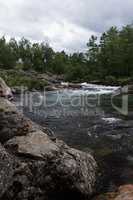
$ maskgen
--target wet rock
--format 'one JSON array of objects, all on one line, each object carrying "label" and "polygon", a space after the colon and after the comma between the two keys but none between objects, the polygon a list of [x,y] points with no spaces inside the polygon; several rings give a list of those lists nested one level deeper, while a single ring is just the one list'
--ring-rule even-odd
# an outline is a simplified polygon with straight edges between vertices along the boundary
[{"label": "wet rock", "polygon": [[75,84],[77,83],[73,84],[75,83],[69,83],[68,86],[69,88],[76,89],[81,89],[82,88],[81,84],[77,84],[79,83]]},{"label": "wet rock", "polygon": [[45,87],[45,91],[56,91],[57,89],[54,85],[50,85]]}]

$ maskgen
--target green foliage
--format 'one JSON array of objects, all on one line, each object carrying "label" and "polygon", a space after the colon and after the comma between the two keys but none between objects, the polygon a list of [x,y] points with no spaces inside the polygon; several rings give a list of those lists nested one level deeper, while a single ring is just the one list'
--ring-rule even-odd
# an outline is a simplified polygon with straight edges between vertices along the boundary
[{"label": "green foliage", "polygon": [[[54,74],[62,75],[63,74],[66,80],[73,81],[89,81],[98,80],[106,83],[117,84],[126,84],[127,82],[132,80],[133,74],[133,25],[128,25],[119,30],[115,27],[111,27],[108,31],[102,34],[100,39],[93,35],[89,40],[87,44],[87,51],[83,53],[75,53],[68,55],[63,51],[61,52],[56,52],[46,43],[31,43],[28,39],[22,38],[19,42],[12,38],[8,43],[3,36],[0,40],[0,68],[7,69],[26,70],[24,71],[34,70],[40,73],[51,72]],[[20,84],[24,83],[29,85],[30,88],[30,83],[36,85],[35,79],[33,82],[28,80],[28,77],[23,77],[21,81],[20,76],[18,82],[17,77],[16,77],[11,81],[14,85],[20,81]]]},{"label": "green foliage", "polygon": [[78,65],[75,66],[75,65],[71,67],[70,70],[69,69],[66,75],[66,80],[68,81],[72,81],[76,80],[80,81],[81,80],[83,76],[83,72],[82,68]]},{"label": "green foliage", "polygon": [[119,85],[126,85],[133,82],[132,78],[130,77],[126,77],[122,78],[119,78],[117,81]]},{"label": "green foliage", "polygon": [[12,50],[10,46],[10,45],[7,44],[5,39],[3,36],[0,40],[0,67],[6,68],[9,69],[7,68],[12,68],[14,65],[16,61],[14,54],[13,55]]},{"label": "green foliage", "polygon": [[111,84],[111,85],[116,83],[117,81],[117,79],[113,76],[109,75],[111,76],[106,76],[105,79],[106,84]]},{"label": "green foliage", "polygon": [[68,65],[68,56],[64,53],[66,52],[60,52],[62,53],[58,52],[54,54],[54,57],[52,65],[52,72],[58,74],[64,74],[66,70],[66,66]]},{"label": "green foliage", "polygon": [[98,72],[99,76],[99,79],[105,79],[106,76],[106,81],[109,80],[114,83],[118,82],[119,77],[123,80],[124,77],[131,77],[133,73],[133,28],[132,24],[127,26],[122,28],[123,29],[118,31],[116,27],[111,27],[107,32],[103,33],[101,37],[100,38],[100,42],[98,43],[96,42],[96,38],[93,36],[89,42],[88,45],[89,50],[88,51],[88,55],[89,62],[93,68],[91,71],[93,75],[93,71]]}]

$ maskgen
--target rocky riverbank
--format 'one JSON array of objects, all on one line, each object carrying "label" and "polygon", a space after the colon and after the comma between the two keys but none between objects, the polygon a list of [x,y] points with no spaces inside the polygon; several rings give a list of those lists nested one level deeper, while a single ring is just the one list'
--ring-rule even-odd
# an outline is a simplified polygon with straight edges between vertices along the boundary
[{"label": "rocky riverbank", "polygon": [[[122,83],[118,81],[119,82],[112,82],[111,80],[106,82],[105,80],[103,81],[89,81],[90,84],[84,83],[77,83],[65,82],[65,77],[62,75],[56,75],[49,72],[43,73],[41,73],[41,74],[33,70],[27,71],[25,71],[21,69],[14,69],[6,70],[0,69],[0,77],[2,77],[10,87],[11,88],[13,93],[16,94],[17,94],[21,93],[22,89],[24,91],[43,91],[45,88],[45,91],[53,91],[63,89],[87,89],[91,90],[93,86],[95,87],[99,86],[103,86],[104,87],[109,85],[112,86],[122,86],[120,87],[119,88],[119,93],[123,93],[128,94],[126,93],[133,94],[133,85],[132,81],[123,81]],[[123,88],[122,88],[125,84],[127,86]]]},{"label": "rocky riverbank", "polygon": [[[10,91],[8,86],[2,80],[0,86],[1,90],[0,105],[0,178],[0,200],[27,200],[31,199],[40,200],[53,200],[72,199],[87,200],[91,199],[98,200],[128,200],[133,199],[133,185],[126,185],[115,187],[109,194],[108,192],[101,195],[97,195],[105,185],[107,183],[104,179],[108,179],[108,175],[105,172],[104,165],[99,165],[92,154],[83,152],[69,147],[64,142],[59,140],[44,127],[42,127],[34,123],[18,111],[15,105],[8,100],[7,91]],[[10,96],[12,96],[11,92]]]},{"label": "rocky riverbank", "polygon": [[92,155],[80,151],[69,147],[64,142],[57,139],[52,136],[48,137],[47,130],[38,126],[18,112],[14,104],[13,104],[3,97],[0,97],[0,178],[0,199],[4,200],[8,199],[13,200],[25,200],[32,199],[39,200],[46,199],[50,200],[61,199],[87,199],[91,197],[96,191],[97,182],[98,176],[98,167],[96,162]]}]

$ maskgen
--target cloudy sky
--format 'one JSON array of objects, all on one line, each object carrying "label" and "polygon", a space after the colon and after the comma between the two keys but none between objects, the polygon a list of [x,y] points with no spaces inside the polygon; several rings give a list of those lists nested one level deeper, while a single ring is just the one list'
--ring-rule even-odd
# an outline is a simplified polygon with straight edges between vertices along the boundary
[{"label": "cloudy sky", "polygon": [[33,41],[44,41],[49,42],[52,47],[56,50],[65,50],[69,52],[85,50],[86,43],[91,35],[94,34],[98,35],[102,32],[108,29],[111,25],[116,25],[120,27],[123,25],[133,22],[133,0],[81,0],[16,0],[0,0],[0,35],[5,35],[8,37],[15,37],[19,39],[23,36],[32,40]]}]

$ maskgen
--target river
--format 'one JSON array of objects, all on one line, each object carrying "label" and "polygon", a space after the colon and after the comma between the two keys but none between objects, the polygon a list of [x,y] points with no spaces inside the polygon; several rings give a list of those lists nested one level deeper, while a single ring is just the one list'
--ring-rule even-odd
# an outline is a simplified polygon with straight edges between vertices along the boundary
[{"label": "river", "polygon": [[29,92],[24,95],[18,95],[15,100],[18,107],[27,116],[36,122],[43,126],[45,126],[52,130],[55,134],[57,138],[61,139],[66,142],[70,146],[87,152],[91,151],[97,159],[103,160],[107,162],[109,166],[109,170],[112,178],[110,184],[115,184],[133,183],[133,111],[133,95],[125,95],[115,94],[118,88],[114,87],[108,87],[99,86],[95,87],[84,88],[81,90],[71,90],[69,89],[42,93],[34,92]]}]

